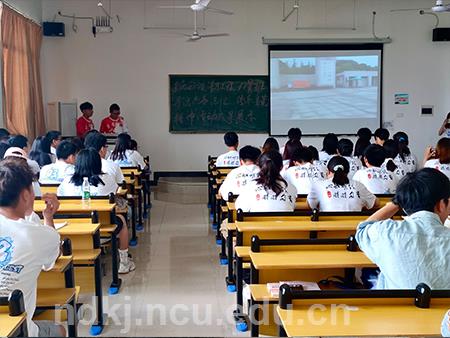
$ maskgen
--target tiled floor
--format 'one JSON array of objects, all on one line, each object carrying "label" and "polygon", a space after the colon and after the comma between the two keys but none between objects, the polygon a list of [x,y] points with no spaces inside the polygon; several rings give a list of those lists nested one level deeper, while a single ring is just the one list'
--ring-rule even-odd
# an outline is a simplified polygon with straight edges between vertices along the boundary
[{"label": "tiled floor", "polygon": [[[123,282],[119,295],[105,296],[104,307],[108,317],[108,322],[101,336],[233,336],[238,335],[233,323],[232,312],[236,294],[227,293],[224,280],[227,268],[218,264],[218,250],[209,222],[209,215],[206,205],[194,204],[190,205],[156,201],[155,200],[151,212],[151,220],[147,221],[144,232],[139,233],[139,246],[131,249],[137,268],[135,272],[122,276]],[[79,336],[89,336],[89,325],[80,323]],[[104,294],[107,295],[107,284],[110,275],[109,271],[105,281]],[[89,311],[85,311],[85,318],[89,318]]]}]

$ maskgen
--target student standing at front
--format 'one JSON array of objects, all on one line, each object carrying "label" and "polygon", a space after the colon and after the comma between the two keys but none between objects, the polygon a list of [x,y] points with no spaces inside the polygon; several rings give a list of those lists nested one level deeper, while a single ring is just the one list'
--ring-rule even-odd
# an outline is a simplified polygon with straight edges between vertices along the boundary
[{"label": "student standing at front", "polygon": [[85,102],[80,105],[80,110],[82,114],[82,116],[78,118],[76,124],[76,128],[77,136],[81,138],[84,138],[86,134],[87,133],[95,128],[93,122],[91,118],[94,112],[93,109],[93,105],[89,102]]},{"label": "student standing at front", "polygon": [[44,226],[37,215],[33,213],[33,206],[35,197],[32,186],[33,174],[25,162],[17,159],[10,159],[0,162],[0,296],[7,296],[15,289],[21,290],[24,295],[25,309],[27,314],[28,334],[32,337],[65,336],[65,331],[63,327],[52,322],[33,322],[32,318],[36,307],[36,299],[37,279],[42,269],[47,270],[51,269],[60,252],[60,236],[54,228],[53,217],[60,205],[54,194],[47,194],[43,196],[47,207],[43,210]]},{"label": "student standing at front", "polygon": [[121,112],[119,105],[115,104],[115,103],[110,106],[109,112],[110,110],[110,115],[102,120],[100,128],[100,132],[104,134],[113,134],[117,135],[123,133],[128,133],[128,129],[124,118],[120,116]]}]

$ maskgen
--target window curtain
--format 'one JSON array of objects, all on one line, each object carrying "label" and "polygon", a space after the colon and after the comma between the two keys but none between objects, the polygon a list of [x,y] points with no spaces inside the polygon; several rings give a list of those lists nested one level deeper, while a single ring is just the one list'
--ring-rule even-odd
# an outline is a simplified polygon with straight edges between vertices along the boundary
[{"label": "window curtain", "polygon": [[41,135],[45,132],[45,122],[40,72],[40,54],[42,39],[42,30],[40,26],[3,4],[1,11],[1,21],[3,93],[3,108],[5,125],[11,133],[22,134],[31,138]]}]

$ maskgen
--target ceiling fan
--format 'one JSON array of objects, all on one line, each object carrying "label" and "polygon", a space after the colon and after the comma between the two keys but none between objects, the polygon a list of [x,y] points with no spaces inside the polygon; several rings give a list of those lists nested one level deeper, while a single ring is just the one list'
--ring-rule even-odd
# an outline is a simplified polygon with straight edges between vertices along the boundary
[{"label": "ceiling fan", "polygon": [[233,12],[220,9],[211,7],[210,8],[209,4],[212,0],[194,0],[196,1],[192,5],[188,5],[184,6],[185,5],[176,6],[178,5],[168,6],[159,6],[159,8],[176,9],[190,9],[195,12],[207,11],[210,12],[227,15],[231,15],[235,14]]},{"label": "ceiling fan", "polygon": [[203,38],[218,37],[229,36],[229,34],[227,33],[206,34],[201,34],[198,32],[197,19],[197,11],[194,11],[194,32],[191,34],[181,34],[189,39],[186,40],[189,42],[194,42],[199,40]]},{"label": "ceiling fan", "polygon": [[390,11],[392,12],[411,11],[416,11],[431,10],[431,12],[435,13],[450,12],[450,4],[444,4],[444,1],[442,0],[436,0],[436,2],[434,6],[430,8],[424,8],[404,9],[395,9]]}]

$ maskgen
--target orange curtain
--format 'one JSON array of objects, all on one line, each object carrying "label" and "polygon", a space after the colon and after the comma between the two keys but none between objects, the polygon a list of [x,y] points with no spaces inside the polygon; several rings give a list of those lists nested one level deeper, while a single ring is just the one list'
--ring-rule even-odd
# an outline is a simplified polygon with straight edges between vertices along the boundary
[{"label": "orange curtain", "polygon": [[5,124],[11,133],[22,134],[32,138],[41,135],[45,132],[45,122],[40,74],[40,52],[42,40],[42,31],[41,27],[8,7],[4,5],[1,14],[1,31],[3,58],[3,107]]}]

